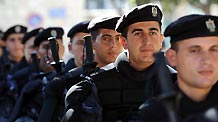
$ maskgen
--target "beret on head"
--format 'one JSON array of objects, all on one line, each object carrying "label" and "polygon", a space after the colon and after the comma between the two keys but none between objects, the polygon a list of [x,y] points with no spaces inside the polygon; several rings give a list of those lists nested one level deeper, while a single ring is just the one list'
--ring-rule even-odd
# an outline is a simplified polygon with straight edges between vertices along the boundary
[{"label": "beret on head", "polygon": [[93,31],[99,29],[108,29],[115,30],[116,24],[118,20],[120,17],[114,16],[109,16],[105,17],[101,16],[102,17],[97,17],[92,20],[91,21],[88,26],[88,30]]},{"label": "beret on head", "polygon": [[81,22],[73,26],[69,31],[67,35],[67,37],[72,38],[76,33],[81,32],[85,33],[89,33],[88,26],[90,21],[84,21],[82,22]]},{"label": "beret on head", "polygon": [[150,4],[146,4],[132,8],[129,12],[126,13],[122,16],[121,17],[118,21],[116,27],[116,31],[121,32],[119,33],[123,33],[123,30],[130,25],[138,22],[149,21],[157,21],[161,26],[162,22],[161,24],[162,16],[163,16],[162,12],[159,7],[155,4],[149,3]]},{"label": "beret on head", "polygon": [[5,32],[3,35],[2,40],[6,41],[9,35],[19,33],[24,33],[24,35],[27,31],[27,27],[20,25],[17,25],[13,26],[7,30]]},{"label": "beret on head", "polygon": [[170,43],[176,42],[179,41],[186,39],[198,37],[214,36],[218,36],[218,18],[217,16],[207,15],[203,15],[194,14],[190,15],[184,16],[173,22],[165,29],[164,36],[167,37],[169,36],[171,39],[170,38]]},{"label": "beret on head", "polygon": [[35,29],[25,34],[22,40],[22,42],[24,45],[27,41],[28,40],[32,37],[36,36],[37,35],[44,30],[42,29],[44,28],[39,28]]},{"label": "beret on head", "polygon": [[62,39],[62,37],[64,33],[64,32],[63,28],[59,27],[51,27],[49,28],[48,28],[44,30],[36,36],[35,40],[34,41],[34,46],[38,47],[39,46],[41,42],[48,40],[48,38],[53,37],[55,37],[57,39]]}]

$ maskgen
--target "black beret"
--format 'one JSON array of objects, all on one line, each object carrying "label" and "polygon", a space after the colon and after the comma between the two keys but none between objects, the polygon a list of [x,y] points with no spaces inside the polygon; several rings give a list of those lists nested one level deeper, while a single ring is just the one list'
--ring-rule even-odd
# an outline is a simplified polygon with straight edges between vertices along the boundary
[{"label": "black beret", "polygon": [[35,40],[34,41],[34,46],[38,47],[39,46],[41,42],[48,40],[48,38],[53,37],[55,37],[57,39],[62,39],[62,37],[64,33],[64,32],[63,28],[59,27],[51,27],[49,28],[48,28],[44,30],[36,36]]},{"label": "black beret", "polygon": [[38,28],[36,29],[35,29],[25,34],[22,40],[22,44],[25,44],[27,40],[28,40],[32,37],[37,35],[44,30],[42,29],[44,28]]},{"label": "black beret", "polygon": [[85,21],[81,22],[73,26],[69,31],[67,35],[67,37],[71,37],[69,38],[73,37],[76,33],[80,32],[89,33],[88,26],[90,21]]},{"label": "black beret", "polygon": [[120,17],[114,16],[109,16],[105,17],[101,16],[102,17],[97,17],[92,20],[91,21],[88,26],[88,28],[91,32],[92,31],[99,29],[110,29],[115,30],[116,24],[118,20]]},{"label": "black beret", "polygon": [[169,36],[171,38],[170,41],[171,43],[174,42],[186,39],[197,37],[214,36],[218,36],[218,18],[217,16],[207,15],[203,15],[194,14],[190,15],[184,16],[173,22],[167,27],[164,33],[164,36],[167,37]]},{"label": "black beret", "polygon": [[6,41],[8,36],[11,34],[18,33],[26,33],[27,31],[27,27],[20,25],[17,25],[13,26],[7,30],[5,32],[3,35],[2,40]]},{"label": "black beret", "polygon": [[116,27],[116,31],[122,33],[125,28],[130,25],[138,22],[149,21],[157,21],[161,26],[162,22],[161,24],[162,16],[163,16],[162,12],[156,4],[154,4],[148,3],[150,4],[146,4],[139,6],[135,7],[128,12],[126,13],[122,16],[121,17],[118,21]]}]

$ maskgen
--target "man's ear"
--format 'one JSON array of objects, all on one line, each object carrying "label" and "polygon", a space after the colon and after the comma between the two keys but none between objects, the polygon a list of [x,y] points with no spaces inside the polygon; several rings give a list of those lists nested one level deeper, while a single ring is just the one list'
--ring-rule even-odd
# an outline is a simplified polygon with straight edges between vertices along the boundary
[{"label": "man's ear", "polygon": [[124,49],[127,49],[127,45],[126,40],[122,35],[121,37],[120,35],[119,40]]},{"label": "man's ear", "polygon": [[72,43],[70,41],[68,44],[68,49],[70,53],[72,50]]},{"label": "man's ear", "polygon": [[162,33],[160,36],[160,45],[161,45],[160,49],[164,48],[162,44],[164,43],[164,35]]},{"label": "man's ear", "polygon": [[171,49],[172,48],[168,49],[165,53],[167,60],[170,66],[175,67],[176,65],[176,51]]}]

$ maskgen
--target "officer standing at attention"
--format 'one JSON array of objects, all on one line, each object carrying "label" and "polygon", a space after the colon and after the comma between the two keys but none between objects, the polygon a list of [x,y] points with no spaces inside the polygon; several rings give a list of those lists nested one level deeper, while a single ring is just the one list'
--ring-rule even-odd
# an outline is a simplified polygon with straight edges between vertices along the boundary
[{"label": "officer standing at attention", "polygon": [[[16,25],[12,27],[7,30],[3,35],[2,39],[5,43],[6,48],[9,54],[8,53],[7,57],[9,60],[9,62],[4,62],[4,64],[9,63],[10,63],[11,67],[10,66],[10,70],[12,70],[13,66],[18,63],[20,62],[24,55],[23,48],[24,48],[22,43],[22,39],[24,35],[27,31],[27,27],[20,25]],[[10,72],[9,70],[8,72]]]},{"label": "officer standing at attention", "polygon": [[[115,16],[103,16],[105,17],[100,16],[102,17],[97,17],[92,20],[91,21],[88,26],[88,29],[91,33],[93,45],[93,49],[95,53],[95,57],[94,61],[98,62],[98,66],[92,69],[94,73],[98,72],[100,67],[101,68],[106,65],[113,62],[114,62],[116,58],[123,50],[122,46],[119,41],[119,38],[121,34],[115,31],[115,27],[119,17]],[[78,74],[78,77],[86,72],[83,68],[84,67],[79,67],[76,69],[80,69],[82,68],[83,69],[79,71],[77,70],[73,70],[58,78],[56,78],[46,86],[45,95],[46,93],[47,99],[47,100],[51,99],[60,102],[65,88],[70,88],[70,86],[74,85],[78,82],[82,80],[84,78],[80,77],[77,81],[75,77],[68,77],[72,74]],[[45,115],[50,117],[50,115],[54,116],[52,109],[48,112],[47,108],[51,108],[51,105],[54,103],[50,104],[52,103],[42,107],[45,107],[40,115]],[[38,121],[39,122],[45,121],[44,117],[40,117]],[[50,121],[50,118],[46,118],[46,120]],[[79,41],[84,43],[83,40]],[[80,120],[76,120],[74,121],[78,121]],[[79,72],[81,73],[76,73]],[[56,117],[51,117],[54,118]],[[82,118],[85,119],[87,118]]]},{"label": "officer standing at attention", "polygon": [[35,28],[37,29],[33,29],[32,31],[26,33],[22,39],[22,43],[24,46],[24,55],[20,62],[14,66],[13,70],[16,71],[28,66],[31,61],[31,53],[36,52],[36,50],[33,44],[35,39],[35,35],[36,36],[41,32],[43,31],[43,28]]},{"label": "officer standing at attention", "polygon": [[84,41],[83,37],[90,35],[90,34],[87,28],[90,21],[85,21],[81,22],[73,26],[69,31],[67,35],[70,39],[70,41],[68,45],[69,52],[75,57],[73,58],[71,58],[68,62],[65,67],[66,72],[67,71],[76,67],[78,67],[82,66],[83,62],[83,54],[85,39]]},{"label": "officer standing at attention", "polygon": [[[196,119],[191,118],[194,116],[198,117],[198,114],[208,109],[217,105],[218,101],[218,88],[217,84],[218,76],[218,28],[217,30],[218,23],[218,17],[210,15],[200,15],[194,14],[190,15],[184,16],[173,22],[165,29],[164,35],[170,37],[171,48],[168,50],[169,54],[168,61],[176,67],[178,72],[177,77],[177,82],[176,87],[179,92],[179,98],[177,102],[177,109],[178,113],[179,121],[192,122],[195,120],[199,122],[201,120],[194,118]],[[141,115],[144,121],[149,122],[158,122],[160,121],[165,122],[169,122],[166,117],[166,112],[161,104],[154,101],[146,103],[146,107],[144,107]],[[212,117],[210,116],[204,115],[203,117]],[[215,117],[217,119],[217,113]],[[157,109],[150,109],[155,108]]]},{"label": "officer standing at attention", "polygon": [[[45,90],[45,99],[43,103],[43,106],[38,119],[38,122],[51,121],[55,121],[60,117],[58,116],[62,116],[63,112],[64,111],[59,108],[64,108],[63,102],[65,87],[65,81],[61,79],[57,81],[58,78],[54,78],[57,80],[53,80],[46,85]],[[83,37],[87,35],[90,35],[88,29],[87,29],[89,22],[90,21],[83,21],[73,26],[69,31],[67,35],[70,39],[70,41],[68,45],[69,52],[74,55],[74,58],[71,58],[64,67],[63,74],[63,75],[68,72],[68,71],[77,67],[79,67],[82,65],[83,55],[84,41]],[[59,77],[61,76],[56,76]]]},{"label": "officer standing at attention", "polygon": [[[126,39],[126,43],[128,51],[120,54],[117,58],[112,69],[102,72],[97,75],[93,76],[91,81],[85,83],[84,81],[76,85],[78,86],[81,91],[79,92],[76,90],[67,96],[66,97],[66,103],[69,110],[71,106],[74,110],[74,104],[80,102],[76,101],[72,101],[74,95],[81,93],[83,97],[79,101],[86,100],[86,95],[90,95],[92,92],[86,89],[86,88],[90,82],[94,82],[96,86],[98,95],[102,109],[102,114],[103,122],[125,121],[128,116],[132,116],[130,115],[139,109],[138,108],[147,98],[158,95],[160,93],[160,89],[158,85],[158,79],[155,74],[158,69],[159,63],[158,65],[157,61],[162,59],[155,59],[153,55],[160,51],[164,37],[161,33],[161,27],[162,13],[158,6],[154,4],[145,4],[134,8],[120,18],[116,26],[116,30],[122,34],[122,36]],[[84,90],[85,91],[81,90],[84,86]],[[167,67],[165,64],[163,67]]]},{"label": "officer standing at attention", "polygon": [[17,101],[16,100],[16,105],[9,119],[9,121],[35,121],[38,119],[40,111],[42,107],[43,103],[44,93],[43,95],[45,85],[54,78],[57,74],[54,67],[50,64],[53,60],[51,51],[51,47],[49,44],[48,38],[53,37],[55,37],[57,42],[58,55],[60,59],[61,59],[64,53],[63,42],[62,37],[64,33],[64,30],[60,27],[50,27],[45,29],[36,36],[34,42],[34,46],[37,50],[38,55],[40,58],[39,66],[44,75],[39,77],[35,77],[30,81],[29,81],[24,85],[22,89],[19,97]]}]

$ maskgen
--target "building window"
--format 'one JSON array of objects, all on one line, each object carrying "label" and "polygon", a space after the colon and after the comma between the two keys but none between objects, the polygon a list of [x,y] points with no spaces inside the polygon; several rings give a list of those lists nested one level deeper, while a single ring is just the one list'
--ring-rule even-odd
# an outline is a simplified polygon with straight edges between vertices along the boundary
[{"label": "building window", "polygon": [[122,8],[126,6],[127,4],[127,0],[86,0],[86,9],[113,9]]}]

